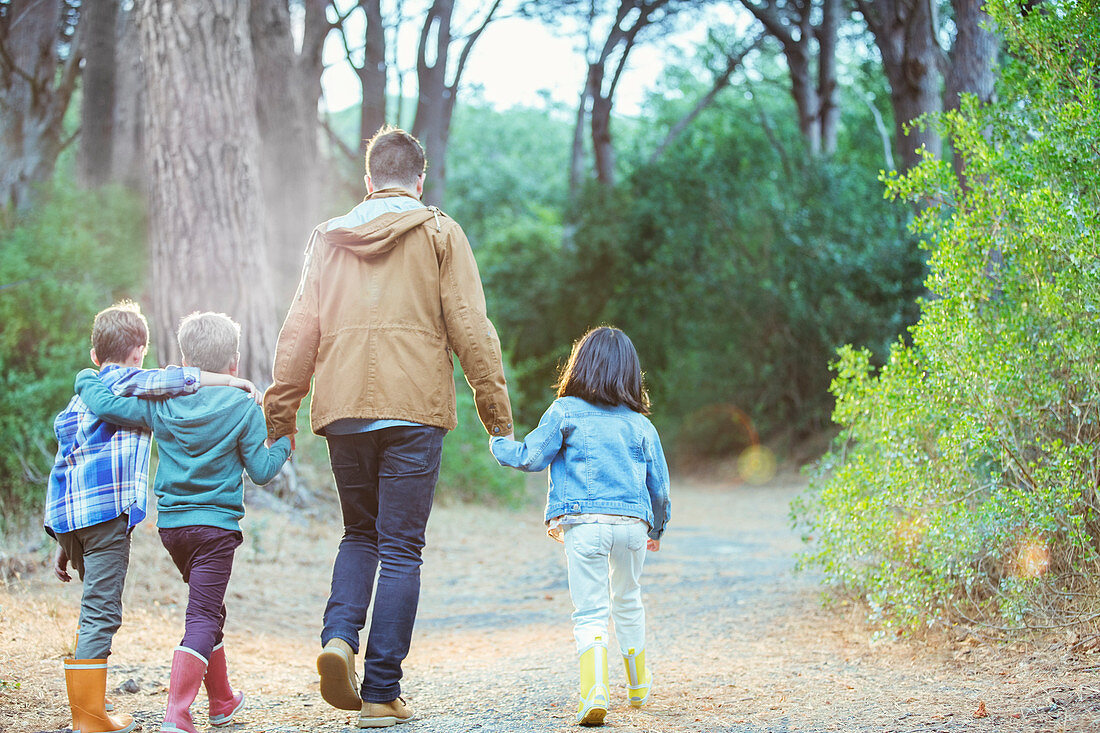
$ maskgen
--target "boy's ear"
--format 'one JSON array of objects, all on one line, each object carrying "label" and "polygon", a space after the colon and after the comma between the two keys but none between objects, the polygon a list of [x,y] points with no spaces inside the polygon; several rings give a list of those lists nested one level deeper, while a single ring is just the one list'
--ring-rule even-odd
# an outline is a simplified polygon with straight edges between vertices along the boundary
[{"label": "boy's ear", "polygon": [[100,362],[97,356],[96,351],[94,347],[92,347],[89,352],[90,358],[93,364],[97,367],[101,366]]},{"label": "boy's ear", "polygon": [[135,346],[128,355],[126,362],[126,365],[140,367],[143,365],[146,350],[146,346]]},{"label": "boy's ear", "polygon": [[373,193],[374,189],[371,177],[369,175],[365,175],[364,180],[366,188],[368,195]]},{"label": "boy's ear", "polygon": [[229,368],[228,372],[230,375],[235,377],[238,376],[239,360],[240,355],[238,351],[234,357]]}]

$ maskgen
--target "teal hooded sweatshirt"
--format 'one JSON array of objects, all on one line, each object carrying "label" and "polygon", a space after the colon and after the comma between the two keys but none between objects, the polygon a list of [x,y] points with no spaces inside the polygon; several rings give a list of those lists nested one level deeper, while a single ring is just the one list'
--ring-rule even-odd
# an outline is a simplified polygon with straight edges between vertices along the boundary
[{"label": "teal hooded sweatshirt", "polygon": [[244,390],[225,386],[205,387],[192,394],[170,399],[153,399],[116,396],[104,385],[94,370],[87,369],[78,373],[75,390],[91,411],[104,420],[128,427],[141,427],[151,430],[158,444],[159,462],[154,483],[158,512],[157,527],[212,526],[239,532],[239,520],[244,516],[242,471],[246,471],[254,482],[262,485],[274,478],[290,454],[290,440],[284,436],[267,449],[264,443],[268,433],[262,410]]}]

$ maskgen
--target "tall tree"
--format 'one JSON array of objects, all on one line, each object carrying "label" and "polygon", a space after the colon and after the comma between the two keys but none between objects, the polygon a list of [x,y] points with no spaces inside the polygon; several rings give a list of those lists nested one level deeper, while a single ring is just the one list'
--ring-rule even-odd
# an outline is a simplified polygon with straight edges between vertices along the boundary
[{"label": "tall tree", "polygon": [[[503,0],[492,0],[458,25],[470,30],[455,31],[455,0],[430,0],[423,15],[414,16],[420,24],[416,59],[417,105],[411,131],[423,144],[432,171],[425,184],[424,201],[441,205],[446,194],[446,156],[454,110],[468,59],[486,28],[497,16]],[[413,19],[402,17],[399,8],[387,14],[378,0],[361,0],[338,18],[337,25],[340,29],[346,56],[360,80],[362,91],[361,135],[364,140],[372,136],[383,123],[393,121],[386,102],[391,83],[396,82],[400,102],[405,70],[398,65],[395,40],[401,36],[404,23]],[[363,44],[354,43],[350,35],[348,19],[356,12],[361,12],[365,21]],[[397,19],[387,24],[382,19],[388,15]]]},{"label": "tall tree", "polygon": [[81,56],[78,35],[79,8],[63,0],[12,0],[0,6],[0,151],[0,207],[25,208],[31,204],[33,187],[51,177],[59,154],[69,141],[65,137],[62,124],[79,76]]},{"label": "tall tree", "polygon": [[[347,62],[357,76],[361,87],[360,118],[360,155],[364,152],[365,142],[387,122],[388,69],[387,64],[387,27],[384,22],[381,0],[359,0],[344,13],[337,13],[336,25],[342,42]],[[364,25],[362,47],[353,40],[349,28],[349,21],[357,10],[361,14]]]},{"label": "tall tree", "polygon": [[101,185],[112,178],[117,65],[116,56],[119,0],[98,0],[82,4],[84,28],[83,40],[84,70],[83,68],[79,157],[81,179],[88,186]]},{"label": "tall tree", "polygon": [[787,62],[791,85],[791,95],[796,105],[799,129],[812,156],[831,155],[836,151],[839,110],[836,100],[836,49],[842,0],[742,0],[742,4],[760,21],[767,33],[778,40]]},{"label": "tall tree", "polygon": [[260,134],[260,170],[266,214],[265,225],[277,291],[289,297],[300,275],[301,253],[311,228],[321,216],[318,103],[322,93],[320,79],[323,71],[322,50],[331,26],[326,16],[328,0],[297,0],[302,8],[300,47],[296,42],[289,0],[251,0],[249,19],[251,43],[256,73],[256,112]]},{"label": "tall tree", "polygon": [[111,179],[135,189],[143,189],[147,182],[147,171],[144,150],[144,112],[145,86],[141,53],[141,38],[132,4],[123,4],[119,9],[116,30],[117,41],[115,47],[114,101],[112,120],[112,144]]},{"label": "tall tree", "polygon": [[223,310],[242,324],[240,373],[254,381],[268,383],[277,322],[268,262],[263,246],[264,218],[258,159],[259,131],[254,104],[256,88],[247,5],[234,0],[194,0],[173,4],[152,0],[135,0],[144,57],[147,94],[145,136],[150,164],[150,211],[152,246],[152,294],[157,354],[162,363],[179,359],[174,333],[180,318],[193,310]]},{"label": "tall tree", "polygon": [[889,83],[895,128],[895,138],[903,170],[908,170],[920,162],[919,150],[923,147],[936,156],[942,155],[942,142],[938,133],[930,126],[915,126],[912,122],[922,115],[942,110],[940,87],[940,67],[943,62],[941,49],[936,36],[938,29],[934,0],[855,0],[857,7],[865,19],[879,49],[885,74]]},{"label": "tall tree", "polygon": [[466,64],[475,44],[501,6],[501,0],[493,0],[469,34],[462,40],[456,61],[451,54],[451,45],[456,40],[451,31],[455,0],[434,0],[425,18],[422,26],[417,56],[418,101],[412,132],[423,144],[427,158],[434,171],[425,183],[424,198],[428,203],[440,204],[444,201],[446,188],[446,154],[455,105]]},{"label": "tall tree", "polygon": [[601,184],[612,185],[615,179],[615,161],[611,125],[611,118],[615,94],[631,52],[645,29],[659,22],[669,15],[673,0],[620,0],[615,11],[614,19],[602,43],[594,53],[587,54],[587,76],[578,111],[577,124],[578,129],[574,139],[574,156],[572,188],[576,190],[580,182],[575,176],[581,169],[578,158],[582,151],[579,142],[581,138],[580,129],[587,118],[590,131],[596,178]]},{"label": "tall tree", "polygon": [[960,95],[964,93],[974,94],[982,104],[992,101],[996,76],[996,58],[999,45],[998,38],[991,29],[993,21],[983,8],[983,0],[952,0],[956,32],[949,56],[949,62],[945,80],[944,105],[946,109],[958,109]]}]

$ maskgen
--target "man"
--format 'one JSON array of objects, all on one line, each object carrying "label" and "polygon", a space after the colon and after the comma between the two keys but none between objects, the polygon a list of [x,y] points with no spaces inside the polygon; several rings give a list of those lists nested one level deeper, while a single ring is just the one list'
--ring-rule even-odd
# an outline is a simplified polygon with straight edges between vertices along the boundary
[{"label": "man", "polygon": [[[487,315],[478,269],[462,227],[437,209],[421,204],[426,165],[423,150],[414,136],[387,126],[369,142],[366,157],[366,199],[347,214],[317,226],[310,239],[301,284],[279,335],[271,385],[264,398],[270,440],[296,432],[296,412],[313,379],[311,429],[326,438],[343,514],[344,532],[334,565],[318,660],[321,695],[336,708],[360,711],[360,727],[384,727],[412,719],[412,711],[400,696],[401,663],[408,654],[419,595],[421,555],[438,472],[444,433],[457,425],[452,348],[475,395],[479,417],[491,436],[513,434],[512,420],[498,337]],[[377,571],[377,590],[364,657],[362,686],[358,687],[353,667]]]}]

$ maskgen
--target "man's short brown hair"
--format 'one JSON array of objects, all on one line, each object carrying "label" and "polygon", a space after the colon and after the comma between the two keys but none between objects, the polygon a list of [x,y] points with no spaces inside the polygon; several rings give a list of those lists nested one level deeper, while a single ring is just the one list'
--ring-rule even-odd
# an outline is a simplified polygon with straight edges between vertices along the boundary
[{"label": "man's short brown hair", "polygon": [[368,142],[366,153],[366,170],[371,179],[375,190],[389,186],[415,187],[418,177],[426,171],[425,153],[419,141],[406,131],[386,124]]},{"label": "man's short brown hair", "polygon": [[123,363],[135,347],[147,348],[149,340],[148,324],[137,303],[130,300],[123,300],[99,312],[94,319],[91,337],[92,346],[100,363]]},{"label": "man's short brown hair", "polygon": [[225,373],[233,366],[239,351],[240,326],[226,314],[213,312],[194,312],[183,319],[177,333],[177,338],[183,358],[187,365],[199,368],[206,371]]}]

